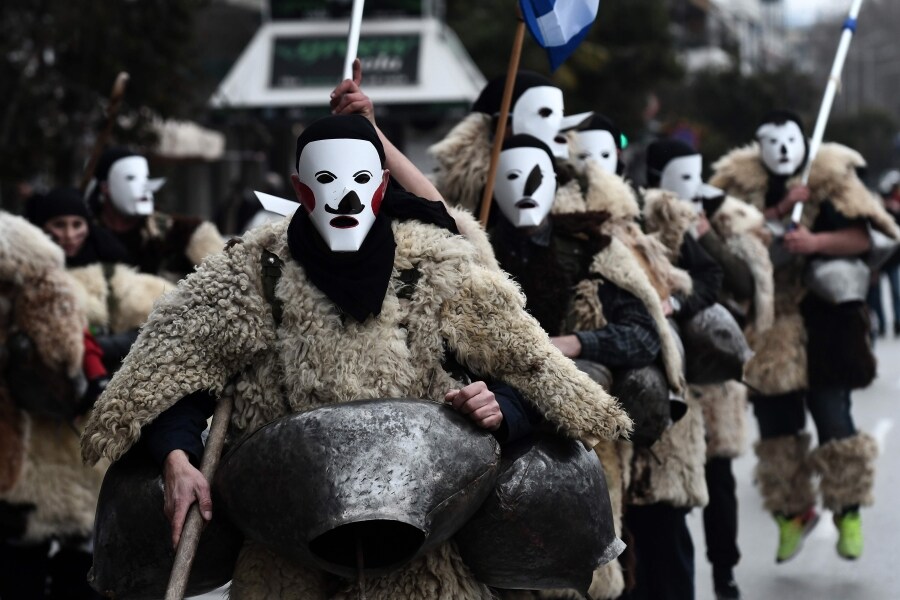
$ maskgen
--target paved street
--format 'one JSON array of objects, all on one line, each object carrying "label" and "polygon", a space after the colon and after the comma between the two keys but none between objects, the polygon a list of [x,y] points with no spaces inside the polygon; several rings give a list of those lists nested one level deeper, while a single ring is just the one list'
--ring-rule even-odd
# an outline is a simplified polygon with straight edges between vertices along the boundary
[{"label": "paved street", "polygon": [[[900,420],[900,340],[880,340],[876,350],[879,360],[879,378],[868,390],[854,394],[854,417],[859,428],[877,437],[881,449],[876,486],[876,504],[863,512],[866,551],[858,562],[849,562],[838,557],[834,549],[837,535],[829,513],[824,514],[817,528],[812,532],[799,556],[789,563],[777,566],[774,561],[777,533],[774,521],[764,512],[759,494],[753,485],[752,472],[755,461],[751,451],[735,463],[740,508],[739,541],[743,557],[736,571],[736,577],[746,600],[895,600],[900,597],[900,565],[897,561],[898,535],[900,531],[900,459],[900,432],[897,427]],[[697,553],[697,600],[713,600],[710,568],[706,560],[700,511],[694,511],[689,519]],[[757,437],[756,423],[751,420],[751,440]]]},{"label": "paved street", "polygon": [[[878,340],[879,378],[870,388],[854,395],[854,413],[858,427],[872,434],[878,439],[881,450],[876,488],[876,505],[863,513],[866,547],[863,557],[854,564],[837,557],[834,547],[837,536],[828,513],[824,514],[816,530],[812,533],[800,555],[790,563],[775,565],[776,528],[769,515],[763,511],[760,498],[752,483],[752,471],[755,460],[750,451],[735,463],[740,509],[740,546],[744,557],[735,574],[746,600],[895,600],[900,597],[900,565],[897,561],[898,538],[900,534],[900,443],[900,431],[896,426],[900,421],[900,340]],[[697,553],[697,600],[713,600],[710,568],[706,560],[700,512],[695,510],[689,518]],[[221,600],[224,591],[203,595],[202,600]],[[755,423],[750,418],[751,440],[756,438]]]}]

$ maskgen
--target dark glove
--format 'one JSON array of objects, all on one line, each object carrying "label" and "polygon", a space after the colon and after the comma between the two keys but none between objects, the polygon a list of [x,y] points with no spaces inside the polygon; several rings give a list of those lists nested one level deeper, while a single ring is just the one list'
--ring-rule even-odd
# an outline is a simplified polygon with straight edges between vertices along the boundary
[{"label": "dark glove", "polygon": [[35,510],[36,506],[30,503],[10,503],[0,499],[0,540],[20,540],[26,532],[29,514]]}]

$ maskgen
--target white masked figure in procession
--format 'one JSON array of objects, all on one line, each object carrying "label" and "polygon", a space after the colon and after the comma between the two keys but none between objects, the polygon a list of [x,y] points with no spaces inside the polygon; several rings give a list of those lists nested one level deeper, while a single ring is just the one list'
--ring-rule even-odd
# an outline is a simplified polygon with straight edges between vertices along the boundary
[{"label": "white masked figure in procession", "polygon": [[[660,190],[647,192],[648,224],[674,248],[674,241],[686,235],[695,239],[706,253],[721,268],[723,279],[717,301],[728,310],[741,326],[752,325],[759,329],[771,328],[773,311],[772,270],[765,244],[767,240],[762,213],[702,182],[702,156],[686,144],[674,140],[654,143],[648,151],[649,177],[658,177]],[[707,542],[707,556],[713,568],[713,586],[719,598],[740,597],[733,570],[741,557],[737,544],[737,503],[732,461],[744,451],[746,388],[738,381],[730,380],[695,382],[688,373],[692,397],[702,406],[706,430],[706,479],[710,501],[704,509],[704,530]],[[683,220],[675,217],[680,212],[684,214]]]},{"label": "white masked figure in procession", "polygon": [[[895,240],[900,237],[897,226],[859,179],[856,170],[866,165],[859,153],[838,144],[824,143],[812,163],[808,186],[803,186],[799,177],[808,163],[808,142],[800,118],[787,111],[774,111],[758,125],[756,142],[732,151],[713,165],[715,171],[710,183],[759,210],[783,233],[796,203],[804,203],[800,226],[772,242],[775,288],[774,325],[761,331],[750,330],[749,338],[756,353],[745,371],[745,379],[756,392],[751,398],[762,436],[755,449],[759,459],[756,475],[766,508],[773,513],[779,528],[778,562],[790,559],[799,551],[804,537],[818,521],[813,475],[820,475],[819,487],[825,507],[832,511],[839,532],[838,553],[848,559],[858,558],[862,551],[860,507],[871,504],[877,448],[874,439],[856,428],[850,413],[851,390],[868,386],[875,376],[876,364],[870,347],[868,317],[864,302],[868,281],[868,266],[861,260],[871,248],[869,228]],[[818,447],[810,452],[811,440],[805,430],[806,410],[812,414],[818,433]]]},{"label": "white masked figure in procession", "polygon": [[[499,77],[489,82],[473,105],[471,113],[450,131],[444,139],[428,150],[438,163],[435,175],[435,186],[451,204],[473,211],[480,202],[489,167],[492,140],[500,110],[505,77]],[[529,71],[520,71],[516,76],[509,119],[506,130],[507,135],[531,135],[550,147],[556,159],[569,158],[569,147],[564,132],[576,127],[589,118],[590,112],[565,117],[562,90],[543,76]]]},{"label": "white masked figure in procession", "polygon": [[[524,308],[521,294],[505,273],[483,264],[478,250],[461,234],[443,204],[416,197],[392,183],[385,167],[385,150],[374,126],[361,115],[336,115],[310,123],[297,140],[297,172],[291,179],[301,207],[288,219],[260,226],[206,261],[158,304],[125,362],[96,407],[82,439],[85,460],[118,459],[143,436],[164,469],[167,493],[185,481],[202,481],[201,510],[209,511],[208,485],[190,464],[191,452],[202,452],[199,430],[193,430],[191,444],[170,443],[154,424],[169,419],[199,393],[221,394],[233,377],[234,408],[229,427],[228,442],[251,441],[251,435],[273,419],[361,399],[416,398],[450,402],[472,391],[446,368],[450,358],[468,371],[496,378],[516,388],[533,408],[564,435],[587,441],[591,446],[603,439],[615,439],[630,427],[630,420],[617,403],[559,352]],[[318,566],[287,559],[262,541],[247,539],[236,564],[230,594],[232,598],[358,598],[358,583],[328,574]],[[366,577],[366,598],[381,600],[400,598],[474,600],[494,597],[461,561],[455,544],[448,540],[380,576]],[[489,430],[500,427],[499,413],[468,415],[470,420]],[[266,494],[279,494],[273,481],[272,488],[232,490],[266,502]],[[276,524],[298,518],[288,514],[271,514]],[[276,285],[265,284],[274,267],[281,272]],[[540,203],[542,183],[528,197]],[[369,451],[350,442],[346,452]],[[177,535],[183,512],[172,522]],[[260,465],[271,460],[271,456],[259,456]],[[423,461],[431,455],[417,447]],[[157,383],[147,385],[148,371]]]},{"label": "white masked figure in procession", "polygon": [[574,152],[570,151],[570,156],[579,173],[586,173],[588,161],[592,161],[606,173],[620,175],[624,172],[624,166],[620,159],[623,143],[622,135],[615,123],[607,117],[595,112],[588,121],[572,132],[574,136]]},{"label": "white masked figure in procession", "polygon": [[125,249],[129,263],[143,272],[177,279],[189,272],[208,255],[221,250],[225,243],[214,224],[195,217],[168,215],[155,210],[154,195],[162,186],[166,180],[150,178],[147,158],[124,148],[111,148],[102,154],[88,192],[88,200],[96,220],[96,225],[110,232]]}]

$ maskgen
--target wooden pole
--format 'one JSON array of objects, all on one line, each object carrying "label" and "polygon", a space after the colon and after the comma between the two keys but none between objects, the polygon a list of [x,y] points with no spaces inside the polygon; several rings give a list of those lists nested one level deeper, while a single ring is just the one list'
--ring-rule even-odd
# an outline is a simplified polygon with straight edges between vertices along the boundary
[{"label": "wooden pole", "polygon": [[[853,0],[848,16],[844,24],[838,48],[820,108],[811,142],[807,164],[802,175],[802,184],[807,186],[813,162],[821,146],[826,126],[829,119],[834,99],[837,94],[840,80],[851,42],[855,32],[858,17],[863,0]],[[798,226],[802,218],[804,203],[798,202],[793,207],[791,219],[793,225]]]},{"label": "wooden pole", "polygon": [[506,131],[515,81],[519,66],[524,41],[525,29],[525,22],[517,1],[517,13],[518,21],[507,73],[498,122],[495,132],[492,150],[490,166],[481,205],[480,218],[481,224],[486,227],[493,197],[494,186],[499,159]]},{"label": "wooden pole", "polygon": [[[189,509],[178,547],[164,600],[183,600],[188,583],[191,567],[205,522],[200,512],[196,503]],[[225,438],[232,412],[233,398],[232,394],[227,394],[218,400],[201,463],[201,471],[207,481],[211,484],[221,456]]]},{"label": "wooden pole", "polygon": [[112,88],[107,109],[107,121],[105,127],[95,141],[93,149],[82,179],[80,187],[80,192],[84,193],[94,175],[95,170],[100,157],[111,135],[113,126],[124,96],[126,86],[130,75],[126,72],[120,72],[117,77]]}]

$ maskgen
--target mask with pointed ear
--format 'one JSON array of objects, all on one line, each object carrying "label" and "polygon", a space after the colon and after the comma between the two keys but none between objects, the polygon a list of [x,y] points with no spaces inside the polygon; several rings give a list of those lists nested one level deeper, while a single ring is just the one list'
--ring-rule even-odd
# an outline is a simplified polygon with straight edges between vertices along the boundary
[{"label": "mask with pointed ear", "polygon": [[506,140],[498,163],[497,178],[494,189],[494,197],[503,215],[516,227],[530,227],[540,225],[551,209],[555,196],[557,185],[552,153],[546,144],[531,136],[519,135]]},{"label": "mask with pointed ear", "polygon": [[799,125],[790,119],[782,123],[765,123],[759,127],[756,133],[757,139],[760,145],[761,160],[771,173],[781,176],[791,176],[797,173],[803,166],[806,156],[806,141],[805,136]]},{"label": "mask with pointed ear", "polygon": [[117,160],[110,166],[106,181],[106,189],[108,197],[118,212],[124,215],[133,216],[146,216],[152,214],[154,210],[154,192],[160,188],[164,180],[154,179],[149,179],[149,167],[146,158],[136,155],[131,155]]},{"label": "mask with pointed ear", "polygon": [[383,168],[378,151],[369,141],[358,139],[323,139],[307,143],[299,157],[297,177],[293,181],[298,198],[307,211],[314,226],[330,249],[335,252],[355,252],[359,250],[376,219],[387,187],[389,172]]}]

